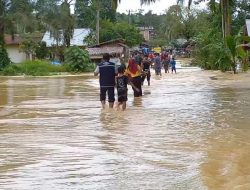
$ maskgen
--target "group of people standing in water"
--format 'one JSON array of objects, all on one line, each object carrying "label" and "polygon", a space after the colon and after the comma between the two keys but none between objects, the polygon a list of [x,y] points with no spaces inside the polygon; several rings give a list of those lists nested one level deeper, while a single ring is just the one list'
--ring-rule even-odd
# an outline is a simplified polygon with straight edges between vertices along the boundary
[{"label": "group of people standing in water", "polygon": [[114,62],[110,62],[110,54],[104,54],[102,62],[97,66],[94,72],[95,76],[99,75],[100,91],[100,99],[103,108],[105,108],[106,100],[106,94],[108,94],[109,107],[113,108],[115,100],[115,87],[117,88],[118,104],[118,109],[122,106],[122,110],[126,110],[127,94],[128,89],[127,86],[129,83],[132,87],[134,93],[134,97],[138,97],[142,96],[142,87],[146,78],[147,82],[147,85],[150,86],[150,79],[151,75],[150,68],[155,68],[155,74],[161,76],[161,70],[164,66],[165,72],[166,73],[170,72],[168,70],[170,64],[172,69],[172,73],[177,71],[175,67],[176,63],[174,57],[169,56],[166,52],[162,52],[161,56],[157,52],[153,55],[141,55],[136,53],[132,55],[128,62],[128,65],[122,64],[118,67]]}]

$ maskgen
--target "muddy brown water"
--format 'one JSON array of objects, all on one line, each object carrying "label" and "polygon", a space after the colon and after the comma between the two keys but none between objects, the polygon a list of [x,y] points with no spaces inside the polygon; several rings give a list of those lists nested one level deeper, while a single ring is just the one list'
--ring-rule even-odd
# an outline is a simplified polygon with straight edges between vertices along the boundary
[{"label": "muddy brown water", "polygon": [[101,111],[99,99],[98,79],[91,76],[46,78],[0,78],[0,190],[59,189],[77,189],[111,190],[122,189],[126,190],[139,189],[196,190],[230,190],[250,190],[250,74],[235,75],[204,71],[193,69],[180,69],[177,75],[164,74],[162,78],[152,76],[152,85],[143,87],[145,94],[142,98],[134,99],[130,88],[129,93],[128,108],[125,112],[107,109]]}]

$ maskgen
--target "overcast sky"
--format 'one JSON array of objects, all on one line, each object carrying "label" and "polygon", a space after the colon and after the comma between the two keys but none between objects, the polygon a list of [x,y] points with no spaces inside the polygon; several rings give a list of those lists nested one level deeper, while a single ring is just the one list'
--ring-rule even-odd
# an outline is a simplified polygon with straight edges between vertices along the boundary
[{"label": "overcast sky", "polygon": [[176,0],[157,0],[156,3],[153,3],[149,5],[145,5],[141,6],[140,4],[140,0],[121,0],[121,2],[118,6],[118,7],[117,11],[123,13],[128,13],[128,11],[129,9],[135,11],[139,9],[144,9],[146,13],[147,12],[152,9],[153,13],[160,14],[164,13],[164,9],[165,10],[172,5],[176,4]]},{"label": "overcast sky", "polygon": [[[168,9],[171,6],[176,4],[177,0],[156,0],[156,2],[149,5],[145,5],[141,6],[140,4],[140,0],[121,0],[121,2],[118,6],[118,7],[117,11],[121,13],[128,13],[129,10],[136,11],[139,9],[144,9],[146,13],[147,12],[150,10],[154,11],[152,12],[158,14],[163,14],[167,8]],[[205,4],[198,6],[196,4],[195,8],[196,7],[204,8]]]}]

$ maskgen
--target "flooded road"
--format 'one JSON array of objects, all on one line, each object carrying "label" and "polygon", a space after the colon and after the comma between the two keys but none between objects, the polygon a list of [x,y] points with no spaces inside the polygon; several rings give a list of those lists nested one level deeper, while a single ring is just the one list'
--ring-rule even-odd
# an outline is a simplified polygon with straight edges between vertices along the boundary
[{"label": "flooded road", "polygon": [[0,78],[0,190],[7,190],[58,190],[66,189],[79,190],[113,190],[120,189],[124,190],[145,189],[188,190],[250,190],[250,74],[235,75],[216,72],[204,71],[193,69],[179,69],[177,75],[167,74],[161,78],[152,76],[152,87],[144,86],[145,96],[134,100],[131,89],[129,89],[128,109],[124,112],[106,109],[100,110],[98,79],[91,76],[47,78]]}]

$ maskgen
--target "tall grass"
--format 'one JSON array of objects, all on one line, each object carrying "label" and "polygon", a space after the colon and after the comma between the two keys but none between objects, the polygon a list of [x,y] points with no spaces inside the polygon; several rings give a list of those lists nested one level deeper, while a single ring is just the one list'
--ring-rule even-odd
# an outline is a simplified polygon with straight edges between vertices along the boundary
[{"label": "tall grass", "polygon": [[46,61],[36,60],[32,61],[26,61],[22,63],[18,64],[11,64],[3,69],[2,74],[2,75],[9,76],[23,75],[38,76],[43,76],[54,75],[58,73],[64,72],[68,72],[68,67],[65,65],[53,65]]}]

